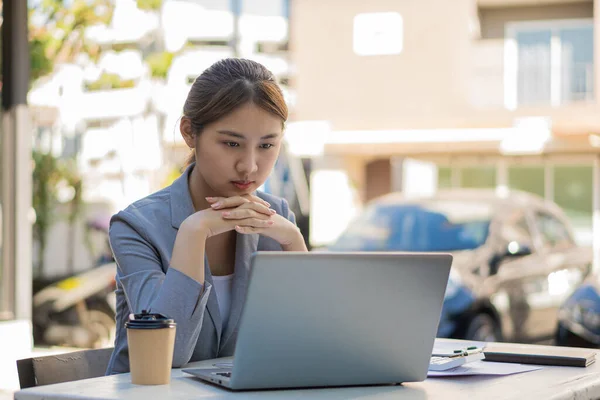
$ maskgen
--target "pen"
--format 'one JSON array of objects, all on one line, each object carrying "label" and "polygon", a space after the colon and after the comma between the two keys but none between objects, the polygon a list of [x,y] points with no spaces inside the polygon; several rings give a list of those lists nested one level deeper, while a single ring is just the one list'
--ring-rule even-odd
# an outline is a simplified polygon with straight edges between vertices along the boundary
[{"label": "pen", "polygon": [[474,354],[483,353],[484,349],[484,346],[481,347],[477,346],[471,346],[460,349],[452,350],[452,348],[444,349],[438,349],[438,351],[434,348],[431,356],[446,357],[452,358],[459,357],[465,357]]},{"label": "pen", "polygon": [[483,352],[483,348],[479,348],[476,346],[471,346],[464,349],[460,349],[454,350],[454,355],[457,356],[466,356]]}]

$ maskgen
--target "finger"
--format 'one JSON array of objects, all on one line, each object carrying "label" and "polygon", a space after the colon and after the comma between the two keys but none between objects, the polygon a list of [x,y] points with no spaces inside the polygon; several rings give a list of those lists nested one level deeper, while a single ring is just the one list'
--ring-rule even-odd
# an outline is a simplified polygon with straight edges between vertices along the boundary
[{"label": "finger", "polygon": [[245,219],[236,221],[236,226],[244,227],[257,228],[267,228],[271,227],[274,223],[274,221],[270,220],[265,220],[254,218],[249,218]]},{"label": "finger", "polygon": [[270,219],[271,213],[267,215],[258,212],[252,209],[248,208],[238,208],[231,211],[223,211],[221,214],[224,219],[234,220],[238,220],[250,218],[265,220]]},{"label": "finger", "polygon": [[259,197],[254,195],[248,194],[247,195],[243,195],[243,196],[253,202],[259,203],[265,205],[266,207],[270,207],[271,205],[271,204]]},{"label": "finger", "polygon": [[217,200],[210,205],[214,209],[232,208],[237,207],[243,204],[252,201],[241,196],[233,196],[235,197],[221,198],[212,198]]},{"label": "finger", "polygon": [[219,197],[206,197],[207,201],[210,203],[212,208],[215,209],[233,208],[248,203],[258,203],[263,205],[268,208],[270,207],[270,203],[256,196],[248,195],[241,196],[235,196],[227,198]]},{"label": "finger", "polygon": [[245,227],[240,226],[236,226],[235,229],[235,231],[240,233],[243,234],[249,234],[260,233],[264,231],[266,229],[265,228]]},{"label": "finger", "polygon": [[251,209],[259,213],[266,215],[272,215],[277,214],[275,210],[269,208],[263,204],[254,202],[250,202],[241,205],[236,209]]}]

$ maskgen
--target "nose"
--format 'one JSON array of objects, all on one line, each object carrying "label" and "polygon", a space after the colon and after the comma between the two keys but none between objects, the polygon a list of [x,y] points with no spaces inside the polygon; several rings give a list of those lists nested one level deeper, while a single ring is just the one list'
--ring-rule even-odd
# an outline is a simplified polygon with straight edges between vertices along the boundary
[{"label": "nose", "polygon": [[257,159],[257,155],[253,149],[249,149],[244,152],[241,158],[237,161],[236,168],[237,172],[246,177],[254,173],[258,170]]}]

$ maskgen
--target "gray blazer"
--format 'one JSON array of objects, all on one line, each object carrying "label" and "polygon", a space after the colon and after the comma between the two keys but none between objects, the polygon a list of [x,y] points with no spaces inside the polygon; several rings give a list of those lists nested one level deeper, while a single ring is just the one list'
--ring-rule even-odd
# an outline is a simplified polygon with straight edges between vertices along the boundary
[{"label": "gray blazer", "polygon": [[[250,255],[257,250],[264,251],[282,250],[278,242],[258,234],[248,235],[238,234],[235,255],[235,269],[230,316],[227,326],[223,326],[215,293],[211,292],[212,276],[205,256],[205,288],[195,280],[175,269],[169,267],[175,240],[180,224],[194,212],[188,185],[188,176],[192,169],[192,164],[172,185],[134,203],[112,217],[109,232],[111,246],[117,264],[116,289],[117,306],[115,347],[108,366],[107,374],[129,372],[128,348],[125,324],[130,313],[138,313],[145,309],[167,315],[177,322],[173,367],[179,367],[189,362],[233,355],[235,347],[239,321],[248,284]],[[275,211],[295,223],[294,216],[285,200],[257,191],[258,196],[269,202]]]}]

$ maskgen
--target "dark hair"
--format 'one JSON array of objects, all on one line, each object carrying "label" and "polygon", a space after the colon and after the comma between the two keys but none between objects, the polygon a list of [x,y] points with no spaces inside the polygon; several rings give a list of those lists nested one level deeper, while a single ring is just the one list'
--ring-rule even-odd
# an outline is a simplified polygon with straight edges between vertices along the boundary
[{"label": "dark hair", "polygon": [[[281,90],[273,74],[260,63],[248,59],[228,58],[214,63],[195,79],[185,102],[183,110],[183,117],[190,119],[192,131],[195,135],[200,134],[205,126],[220,119],[246,103],[250,102],[280,118],[284,124],[288,116],[288,110]],[[195,160],[193,151],[186,163],[187,166]]]}]

